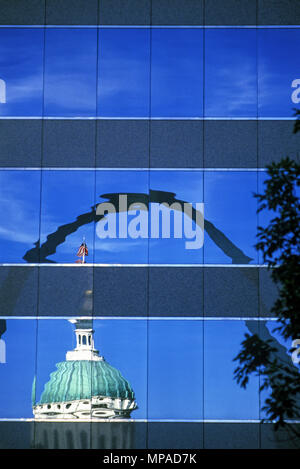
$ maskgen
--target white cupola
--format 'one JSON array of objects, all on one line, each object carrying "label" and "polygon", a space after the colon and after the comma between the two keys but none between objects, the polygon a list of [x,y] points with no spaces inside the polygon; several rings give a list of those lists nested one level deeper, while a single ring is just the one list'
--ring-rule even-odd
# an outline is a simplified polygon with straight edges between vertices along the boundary
[{"label": "white cupola", "polygon": [[66,361],[82,360],[97,361],[104,360],[104,358],[100,356],[98,350],[95,349],[94,344],[94,336],[93,338],[94,331],[91,327],[92,320],[70,320],[71,323],[75,323],[76,325],[75,333],[76,337],[76,346],[74,350],[67,352],[66,357]]}]

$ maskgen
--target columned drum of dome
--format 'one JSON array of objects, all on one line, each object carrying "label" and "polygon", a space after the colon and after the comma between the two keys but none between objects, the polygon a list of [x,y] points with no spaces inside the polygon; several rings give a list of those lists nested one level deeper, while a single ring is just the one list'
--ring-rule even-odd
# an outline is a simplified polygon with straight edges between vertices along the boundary
[{"label": "columned drum of dome", "polygon": [[51,373],[50,380],[46,383],[39,401],[35,403],[35,380],[33,386],[33,412],[36,419],[75,419],[130,418],[131,412],[137,408],[134,392],[129,383],[117,369],[108,364],[94,347],[93,331],[89,326],[89,321],[75,320],[76,328],[75,332],[77,344],[75,350],[67,352],[65,361],[56,364],[57,370]]}]

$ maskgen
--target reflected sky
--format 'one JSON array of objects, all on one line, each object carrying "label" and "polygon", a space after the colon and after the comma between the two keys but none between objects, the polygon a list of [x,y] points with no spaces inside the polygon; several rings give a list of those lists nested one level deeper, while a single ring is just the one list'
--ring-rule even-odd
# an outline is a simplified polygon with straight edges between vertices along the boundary
[{"label": "reflected sky", "polygon": [[154,28],[152,32],[151,95],[151,116],[156,117],[199,117],[203,116],[203,31],[200,29],[158,29]]},{"label": "reflected sky", "polygon": [[[95,172],[91,170],[89,171],[44,171],[42,174],[42,196],[41,219],[41,244],[46,243],[48,235],[56,231],[62,226],[75,220],[81,214],[90,211],[94,204],[95,176]],[[53,262],[74,262],[78,259],[76,255],[78,249],[81,244],[84,236],[89,250],[88,262],[93,262],[93,256],[94,228],[92,222],[90,224],[80,227],[69,235],[65,241],[57,246],[56,251],[53,255],[48,256],[48,260]]]},{"label": "reflected sky", "polygon": [[[162,237],[163,223],[163,215],[160,216],[160,230],[159,239],[149,238],[149,263],[155,264],[164,263],[168,264],[177,263],[203,264],[203,247],[196,249],[186,249],[186,242],[188,242],[188,238],[185,234],[185,226],[188,227],[189,220],[189,216],[183,212],[181,218],[181,228],[183,236],[179,239],[175,239],[175,219],[177,212],[168,210],[170,213],[170,231],[171,239],[166,239]],[[184,171],[180,172],[174,171],[152,171],[150,174],[150,187],[153,192],[160,191],[165,195],[165,201],[171,206],[174,202],[167,197],[167,194],[175,194],[174,199],[188,202],[195,207],[197,203],[203,203],[203,171]],[[197,243],[197,239],[200,239],[200,230],[198,235],[192,237],[194,245]],[[193,223],[193,230],[197,229],[195,223]]]},{"label": "reflected sky", "polygon": [[[139,408],[132,414],[132,418],[147,418],[147,401],[149,419],[259,419],[259,409],[258,378],[252,377],[246,390],[240,388],[234,380],[233,375],[237,362],[232,361],[240,349],[240,344],[246,332],[257,332],[259,325],[257,321],[228,320],[212,321],[180,320],[174,321],[152,320],[148,322],[144,320],[94,320],[93,325],[95,332],[95,346],[110,364],[118,369],[133,387]],[[0,392],[0,418],[32,418],[31,399],[32,384],[35,374],[35,357],[36,333],[38,338],[36,395],[38,400],[45,385],[58,362],[65,360],[65,353],[75,347],[74,327],[65,319],[53,320],[38,320],[38,330],[36,320],[7,320],[7,329],[2,338],[6,341],[7,353],[7,364],[0,364],[1,387]],[[282,344],[288,361],[291,361],[286,345],[273,331],[275,322],[269,321],[262,323],[276,340],[276,344]]]},{"label": "reflected sky", "polygon": [[99,75],[98,88],[98,115],[104,117],[130,117],[134,116],[145,117],[149,117],[149,95],[150,73],[150,33],[148,29],[104,29],[99,31],[99,67],[98,71]]},{"label": "reflected sky", "polygon": [[149,419],[203,419],[203,413],[203,331],[203,321],[149,321],[149,329],[148,358],[149,362],[148,381],[148,399]]},{"label": "reflected sky", "polygon": [[[119,206],[119,195],[128,194],[127,205],[131,205],[129,201],[138,202],[138,197],[133,194],[139,194],[143,196],[143,202],[147,203],[149,190],[149,177],[147,171],[104,171],[106,172],[97,171],[96,176],[96,203],[112,202],[117,211]],[[114,218],[116,222],[116,238],[101,238],[96,234],[95,239],[95,262],[100,263],[115,263],[119,264],[126,263],[148,263],[148,239],[140,237],[136,238],[127,237],[122,239],[119,235],[120,231],[120,222],[122,222],[118,214],[107,214],[108,224]],[[147,213],[138,209],[129,210],[126,227],[140,214],[144,215],[147,219]],[[118,194],[112,201],[108,194]],[[96,226],[96,232],[97,234],[97,224]],[[130,199],[128,197],[132,194]]]},{"label": "reflected sky", "polygon": [[1,338],[5,341],[6,347],[6,363],[0,363],[0,380],[1,384],[0,391],[0,418],[32,418],[31,401],[31,392],[36,362],[36,346],[37,320],[31,320],[27,321],[21,320],[7,321],[7,329]]},{"label": "reflected sky", "polygon": [[34,243],[38,242],[40,223],[40,178],[41,176],[39,171],[27,171],[0,171],[0,211],[1,215],[0,224],[0,262],[25,262],[22,258],[27,250],[32,248]]},{"label": "reflected sky", "polygon": [[0,28],[0,79],[4,80],[6,84],[6,103],[0,103],[0,116],[42,116],[43,100],[43,61],[44,29],[4,28]]},{"label": "reflected sky", "polygon": [[[238,264],[257,263],[257,253],[254,248],[257,223],[256,207],[257,203],[253,196],[257,186],[257,172],[227,171],[128,171],[95,171],[91,169],[82,171],[52,170],[42,171],[41,225],[40,220],[40,171],[1,171],[0,209],[5,215],[0,223],[1,262],[48,262],[71,263],[77,261],[76,253],[84,237],[89,249],[88,262],[120,264],[151,263],[179,263],[186,264],[193,263]],[[165,209],[170,218],[170,222],[161,215],[151,225],[151,218],[155,208],[162,204],[178,204],[175,212]],[[104,202],[112,203],[116,212],[101,217],[96,214],[95,207]],[[204,249],[201,242],[202,232],[200,216],[196,226],[196,205],[204,201]],[[125,195],[127,199],[128,216],[119,206],[119,197]],[[180,238],[175,238],[175,221],[179,215],[182,231]],[[192,204],[193,212],[184,214],[184,203]],[[169,237],[165,237],[163,229],[166,224],[170,227]],[[123,222],[126,235],[121,239],[120,227]],[[41,232],[41,251],[35,245]],[[115,221],[115,234],[108,232]],[[153,235],[152,229],[158,225],[157,235]],[[100,225],[104,234],[99,236]],[[194,247],[188,246],[186,242],[192,242]],[[134,235],[130,230],[134,224]],[[202,210],[199,204],[197,211]]]},{"label": "reflected sky", "polygon": [[[257,192],[257,172],[215,171],[204,171],[204,187],[205,219],[210,221],[230,239],[249,258],[248,262],[245,261],[240,263],[257,263],[258,257],[257,252],[254,247],[256,241],[257,219],[256,211],[257,209],[257,201],[252,195]],[[210,236],[205,236],[204,249],[204,263],[214,263],[218,264],[237,263],[229,258],[213,241]]]},{"label": "reflected sky", "polygon": [[[292,82],[299,78],[300,59],[298,51],[300,44],[300,29],[278,29],[216,28],[203,29],[199,28],[153,28],[151,34],[149,28],[56,28],[46,29],[40,28],[0,28],[0,78],[6,82],[6,103],[0,103],[0,116],[42,116],[51,117],[95,117],[97,107],[99,117],[181,118],[214,117],[234,118],[253,117],[283,117],[292,118],[295,105],[292,101]],[[45,74],[43,74],[43,62],[45,62]]]},{"label": "reflected sky", "polygon": [[[259,401],[258,397],[259,385],[258,378],[251,379],[247,389],[243,389],[233,380],[234,370],[237,366],[237,362],[232,361],[241,349],[240,344],[244,338],[244,334],[250,331],[244,321],[234,321],[204,321],[204,416],[208,419],[259,419]],[[251,321],[252,328],[257,329],[257,323]]]},{"label": "reflected sky", "polygon": [[92,117],[96,115],[96,83],[97,43],[97,29],[55,29],[46,29],[45,66],[45,81],[44,112],[46,116],[64,116],[68,117],[85,116],[90,116]]},{"label": "reflected sky", "polygon": [[300,46],[300,29],[260,29],[258,32],[258,61],[259,73],[258,77],[259,95],[259,117],[266,117],[280,116],[285,117],[292,117],[294,113],[293,108],[298,107],[291,99],[292,92],[296,89],[291,87],[293,80],[300,78],[300,56],[299,52]]},{"label": "reflected sky", "polygon": [[257,112],[256,60],[256,31],[251,29],[210,29],[205,31],[205,117],[256,117]]}]

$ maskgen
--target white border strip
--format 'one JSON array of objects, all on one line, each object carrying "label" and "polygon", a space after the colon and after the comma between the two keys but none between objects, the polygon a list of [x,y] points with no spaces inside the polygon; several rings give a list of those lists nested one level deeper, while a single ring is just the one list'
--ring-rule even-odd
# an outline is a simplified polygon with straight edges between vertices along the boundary
[{"label": "white border strip", "polygon": [[163,167],[153,168],[145,167],[143,168],[125,167],[63,167],[0,167],[0,171],[139,171],[143,172],[147,171],[182,172],[214,172],[218,171],[229,172],[262,172],[266,171],[266,168],[199,168],[187,168],[189,167],[181,168],[173,168]]},{"label": "white border strip", "polygon": [[[81,419],[45,419],[23,418],[0,418],[0,422],[32,422],[37,423],[42,422],[57,423],[62,422],[66,423],[73,422],[71,423],[97,422],[110,423],[119,422],[130,423],[152,423],[156,422],[160,423],[233,423],[231,424],[240,423],[252,423],[261,424],[263,419],[238,419],[234,420],[224,419],[114,419],[97,419],[93,418]],[[300,420],[285,420],[286,423],[291,424],[299,424]],[[262,424],[274,424],[276,421],[266,421]]]},{"label": "white border strip", "polygon": [[68,263],[0,263],[0,267],[45,267],[49,268],[54,267],[69,267],[74,268],[97,267],[108,267],[112,268],[117,267],[178,267],[193,267],[197,268],[208,267],[215,267],[238,268],[268,268],[268,265],[262,264],[150,264],[113,264],[89,263],[84,264]]},{"label": "white border strip", "polygon": [[9,28],[24,28],[37,29],[41,28],[50,29],[52,28],[57,29],[65,28],[63,29],[140,29],[200,29],[299,29],[300,25],[149,25],[82,25],[62,25],[59,24],[55,25],[0,25],[0,28],[6,29]]},{"label": "white border strip", "polygon": [[155,117],[131,117],[133,116],[122,117],[106,116],[108,117],[98,116],[30,116],[6,116],[0,115],[0,120],[125,120],[129,120],[164,121],[232,121],[295,121],[295,117],[230,117],[226,116],[222,117]]},{"label": "white border strip", "polygon": [[0,319],[7,320],[75,320],[112,320],[149,321],[147,320],[154,321],[260,321],[265,322],[274,321],[278,321],[278,318],[274,317],[209,317],[205,316],[191,317],[179,316],[173,317],[157,316],[141,316],[137,317],[133,316],[83,316],[85,317],[79,316],[0,316]]}]

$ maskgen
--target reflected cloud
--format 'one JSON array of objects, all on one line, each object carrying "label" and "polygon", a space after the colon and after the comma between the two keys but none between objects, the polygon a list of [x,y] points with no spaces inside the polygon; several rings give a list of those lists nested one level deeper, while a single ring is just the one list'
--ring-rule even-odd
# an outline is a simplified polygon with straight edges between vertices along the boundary
[{"label": "reflected cloud", "polygon": [[256,76],[251,65],[247,64],[241,64],[233,73],[231,68],[224,67],[216,70],[216,75],[214,79],[218,82],[218,86],[211,90],[211,95],[207,97],[207,103],[205,111],[205,114],[209,116],[245,116],[254,114],[252,110],[256,103]]},{"label": "reflected cloud", "polygon": [[46,34],[45,61],[45,114],[48,116],[94,116],[96,107],[96,88],[97,38],[97,29],[68,29],[58,28],[56,29],[47,30]]},{"label": "reflected cloud", "polygon": [[[150,68],[150,32],[148,28],[104,29],[99,31],[99,52],[97,72],[97,28],[73,28],[67,29],[59,27],[45,30],[41,28],[3,28],[0,32],[0,78],[7,84],[7,101],[0,104],[0,116],[41,116],[43,108],[43,81],[45,85],[45,115],[51,117],[95,117],[97,99],[99,112],[102,117],[149,117],[150,74],[151,78],[151,117],[201,117],[203,113],[203,66],[205,65],[205,116],[210,117],[257,117],[257,84],[258,80],[260,116],[265,117],[292,117],[291,82],[298,77],[300,34],[298,29],[258,30],[213,28],[205,31],[205,64],[203,60],[203,31],[187,28],[170,29],[160,28],[152,30],[152,51]],[[45,51],[45,77],[42,69]],[[46,47],[44,52],[44,34],[46,34]],[[255,50],[258,43],[258,58]],[[98,75],[98,90],[96,81]]]},{"label": "reflected cloud", "polygon": [[8,108],[11,103],[21,102],[19,101],[21,100],[40,99],[42,91],[42,86],[41,75],[37,73],[38,74],[29,74],[26,76],[17,77],[13,79],[9,80],[7,88],[7,102]]},{"label": "reflected cloud", "polygon": [[43,56],[43,42],[44,32],[42,29],[18,28],[5,28],[0,31],[0,68],[1,78],[6,81],[7,89],[7,95],[6,104],[0,106],[0,114],[7,116],[39,116],[42,114]]},{"label": "reflected cloud", "polygon": [[0,173],[0,205],[2,216],[0,220],[0,239],[11,242],[27,244],[32,244],[38,239],[39,231],[39,197],[40,185],[39,187],[40,176],[40,172],[25,172],[25,174],[21,171],[5,171]]},{"label": "reflected cloud", "polygon": [[27,231],[15,231],[14,227],[12,229],[0,227],[0,238],[5,240],[9,240],[11,242],[26,244],[33,244],[33,240],[37,239],[37,235],[36,230],[30,230],[31,227],[27,227]]},{"label": "reflected cloud", "polygon": [[291,98],[293,90],[291,86],[293,80],[298,78],[300,63],[298,51],[300,46],[300,29],[281,29],[260,29],[258,32],[258,75],[259,97],[259,116],[264,117],[293,117],[294,113],[293,111],[294,105]]}]

